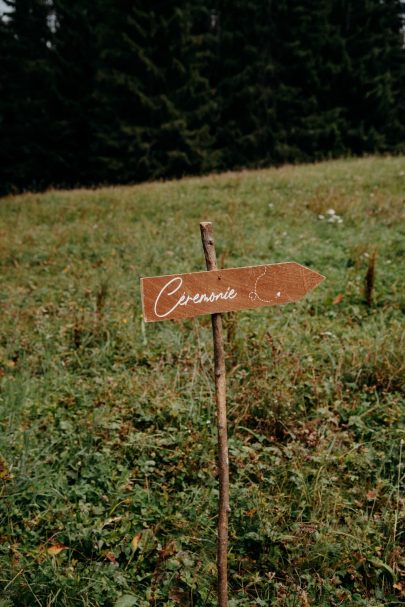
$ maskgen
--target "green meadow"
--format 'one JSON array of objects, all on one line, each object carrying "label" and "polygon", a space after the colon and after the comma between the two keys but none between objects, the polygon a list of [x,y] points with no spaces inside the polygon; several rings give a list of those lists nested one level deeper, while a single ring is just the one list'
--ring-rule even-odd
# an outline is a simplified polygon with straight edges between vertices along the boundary
[{"label": "green meadow", "polygon": [[405,157],[372,157],[226,174],[125,187],[24,194],[0,199],[0,607],[213,607],[216,603],[216,529],[218,496],[211,318],[143,324],[141,313],[139,277],[205,270],[198,222],[213,221],[219,266],[233,267],[294,260],[323,274],[327,279],[301,302],[225,315],[231,490],[229,573],[230,607],[373,607],[402,605],[405,599],[404,496],[405,280]]}]

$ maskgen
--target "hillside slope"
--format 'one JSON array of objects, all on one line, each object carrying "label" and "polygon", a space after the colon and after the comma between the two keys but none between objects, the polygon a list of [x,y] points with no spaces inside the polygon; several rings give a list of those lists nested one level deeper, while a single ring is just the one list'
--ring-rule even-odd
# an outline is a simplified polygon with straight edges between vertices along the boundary
[{"label": "hillside slope", "polygon": [[0,606],[205,606],[215,606],[215,534],[217,501],[211,331],[209,318],[144,325],[141,318],[139,277],[205,269],[198,227],[201,220],[214,221],[218,258],[224,267],[296,260],[324,274],[327,280],[300,303],[227,315],[225,319],[227,359],[231,477],[230,592],[234,606],[397,606],[403,601],[405,558],[400,546],[404,520],[403,468],[405,347],[404,326],[405,297],[403,263],[405,251],[404,157],[350,160],[124,187],[29,194],[0,200],[1,325],[0,332]]}]

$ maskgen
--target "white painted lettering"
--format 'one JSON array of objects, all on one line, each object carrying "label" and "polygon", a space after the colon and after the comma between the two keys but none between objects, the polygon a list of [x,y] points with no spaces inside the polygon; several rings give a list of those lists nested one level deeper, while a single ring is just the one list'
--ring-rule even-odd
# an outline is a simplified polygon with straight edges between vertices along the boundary
[{"label": "white painted lettering", "polygon": [[[166,295],[170,296],[176,293],[181,287],[183,283],[183,279],[180,277],[175,277],[165,284],[159,293],[155,301],[154,308],[155,315],[159,317],[159,318],[163,318],[167,316],[176,309],[178,305],[181,305],[180,302],[183,299],[184,293],[181,297],[173,306],[172,308],[165,312],[166,313],[161,314],[157,311],[157,307],[159,302],[162,295]],[[172,283],[178,283],[170,292],[168,289]]]},{"label": "white painted lettering", "polygon": [[[226,291],[206,293],[187,294],[183,291],[181,296],[179,292],[183,285],[183,281],[182,277],[178,276],[173,278],[163,286],[156,298],[154,305],[154,309],[155,315],[159,318],[166,318],[180,306],[186,307],[190,304],[213,303],[222,300],[231,300],[236,298],[238,294],[236,290],[228,286]],[[169,301],[168,305],[170,306],[168,310],[161,309],[164,300]]]}]

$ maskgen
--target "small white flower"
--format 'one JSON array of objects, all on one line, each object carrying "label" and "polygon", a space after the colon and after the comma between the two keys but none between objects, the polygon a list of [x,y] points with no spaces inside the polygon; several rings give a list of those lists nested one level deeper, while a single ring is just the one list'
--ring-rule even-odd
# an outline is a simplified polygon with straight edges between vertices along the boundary
[{"label": "small white flower", "polygon": [[323,220],[324,219],[324,215],[320,214],[318,215],[318,219]]},{"label": "small white flower", "polygon": [[327,221],[329,223],[342,223],[343,221],[341,217],[334,212],[332,213],[334,214],[330,213],[328,218]]}]

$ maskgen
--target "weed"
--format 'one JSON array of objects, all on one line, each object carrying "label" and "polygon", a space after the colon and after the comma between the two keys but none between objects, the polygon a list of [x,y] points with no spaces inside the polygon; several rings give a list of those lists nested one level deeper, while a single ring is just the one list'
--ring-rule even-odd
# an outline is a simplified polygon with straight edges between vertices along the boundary
[{"label": "weed", "polygon": [[365,277],[364,292],[366,305],[369,307],[372,305],[373,298],[373,294],[375,282],[376,262],[376,252],[374,251],[369,258],[367,271]]}]

